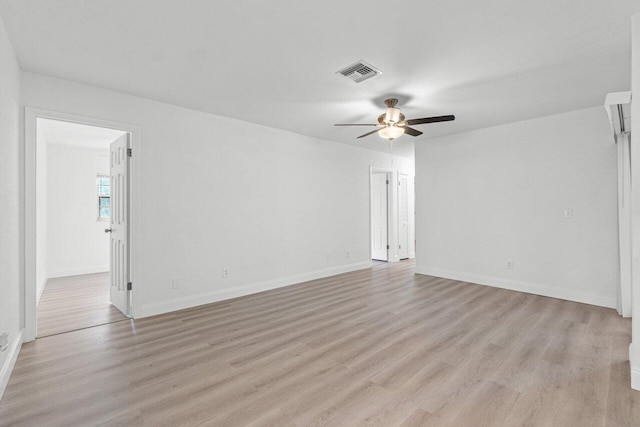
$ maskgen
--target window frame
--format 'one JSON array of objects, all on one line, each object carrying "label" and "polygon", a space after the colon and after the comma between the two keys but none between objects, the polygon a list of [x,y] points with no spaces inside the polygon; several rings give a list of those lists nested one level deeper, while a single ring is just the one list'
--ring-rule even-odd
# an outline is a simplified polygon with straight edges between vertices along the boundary
[{"label": "window frame", "polygon": [[[106,222],[111,220],[111,180],[109,175],[97,174],[96,179],[97,206],[97,221]],[[101,216],[100,212],[101,210],[101,205],[100,203],[102,198],[109,199],[109,216],[105,218]],[[105,178],[109,180],[109,196],[104,196],[100,195],[100,188],[105,186],[100,184],[100,179],[105,179]]]}]

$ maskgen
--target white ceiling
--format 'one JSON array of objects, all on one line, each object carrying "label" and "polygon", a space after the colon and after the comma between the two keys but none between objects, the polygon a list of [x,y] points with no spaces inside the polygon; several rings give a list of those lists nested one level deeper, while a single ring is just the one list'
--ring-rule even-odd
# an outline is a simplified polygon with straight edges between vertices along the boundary
[{"label": "white ceiling", "polygon": [[48,144],[67,145],[86,148],[108,150],[109,144],[127,132],[111,129],[68,122],[38,118],[37,121],[38,131],[44,138]]},{"label": "white ceiling", "polygon": [[[23,69],[326,139],[387,151],[389,145],[375,135],[361,140],[354,139],[368,128],[333,128],[335,122],[372,122],[383,110],[382,100],[395,94],[408,118],[455,113],[457,121],[418,126],[425,134],[415,139],[405,135],[395,142],[401,153],[412,152],[412,141],[602,104],[606,92],[630,89],[630,15],[640,12],[640,0],[551,0],[529,1],[409,0],[393,2],[375,0],[329,1],[272,0],[136,0],[0,0],[0,11]],[[333,73],[361,58],[382,70],[384,74],[357,85]]]}]

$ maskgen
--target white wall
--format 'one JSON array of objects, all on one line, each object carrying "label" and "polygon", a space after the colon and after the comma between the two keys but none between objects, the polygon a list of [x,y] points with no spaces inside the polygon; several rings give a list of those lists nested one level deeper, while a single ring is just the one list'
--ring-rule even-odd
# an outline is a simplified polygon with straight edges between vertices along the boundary
[{"label": "white wall", "polygon": [[632,63],[631,84],[632,94],[631,125],[631,157],[632,171],[631,175],[632,181],[632,222],[631,226],[632,232],[632,343],[630,349],[631,385],[635,390],[640,390],[640,269],[640,148],[640,110],[638,101],[640,92],[640,14],[632,16]]},{"label": "white wall", "polygon": [[[612,307],[616,305],[616,286],[618,282],[616,149],[611,137],[605,110],[602,106],[435,139],[416,146],[416,200],[417,272]],[[564,219],[564,209],[572,209],[573,219]],[[507,261],[513,262],[513,270],[507,270]]]},{"label": "white wall", "polygon": [[107,148],[100,150],[75,146],[51,144],[48,147],[48,240],[47,274],[49,278],[109,271],[109,235],[104,232],[105,228],[109,228],[109,221],[98,220],[96,179],[98,175],[109,175],[109,152]]},{"label": "white wall", "polygon": [[21,265],[22,259],[21,254],[20,232],[22,224],[20,207],[21,203],[19,177],[21,172],[19,143],[20,103],[20,73],[14,52],[5,29],[4,24],[0,17],[0,335],[4,332],[8,333],[9,349],[0,353],[0,399],[7,383],[21,340]]},{"label": "white wall", "polygon": [[[134,148],[133,165],[140,179],[138,197],[133,208],[139,215],[134,218],[138,242],[139,265],[134,268],[134,315],[138,317],[190,306],[364,267],[369,264],[369,166],[376,166],[413,172],[413,164],[407,159],[191,110],[114,92],[28,73],[23,73],[23,105],[140,126],[141,143]],[[172,277],[180,280],[180,289],[171,289]],[[228,268],[229,278],[222,278],[221,268]]]}]

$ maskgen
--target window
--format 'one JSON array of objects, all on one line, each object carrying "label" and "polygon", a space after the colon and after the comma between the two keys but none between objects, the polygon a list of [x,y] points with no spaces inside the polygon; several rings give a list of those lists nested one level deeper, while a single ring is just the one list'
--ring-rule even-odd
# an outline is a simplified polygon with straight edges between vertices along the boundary
[{"label": "window", "polygon": [[110,217],[111,204],[110,201],[110,178],[107,176],[100,176],[100,174],[97,178],[98,207],[98,220],[108,220]]}]

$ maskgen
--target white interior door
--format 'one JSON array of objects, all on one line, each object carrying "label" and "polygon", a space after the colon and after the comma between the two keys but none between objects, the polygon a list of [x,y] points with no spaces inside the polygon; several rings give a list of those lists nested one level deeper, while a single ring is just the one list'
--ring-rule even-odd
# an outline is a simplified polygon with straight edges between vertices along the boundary
[{"label": "white interior door", "polygon": [[379,260],[388,261],[388,222],[387,218],[388,212],[388,181],[386,173],[372,173],[371,178],[372,182],[371,203],[371,231],[372,253],[372,259]]},{"label": "white interior door", "polygon": [[400,259],[404,259],[409,258],[409,203],[408,176],[404,174],[399,174],[398,179],[398,234],[399,250],[398,254]]},{"label": "white interior door", "polygon": [[129,206],[128,202],[129,182],[129,157],[128,153],[129,145],[129,135],[126,134],[110,144],[111,211],[110,220],[110,235],[110,302],[125,315],[129,315],[129,293],[128,289],[129,275]]}]

